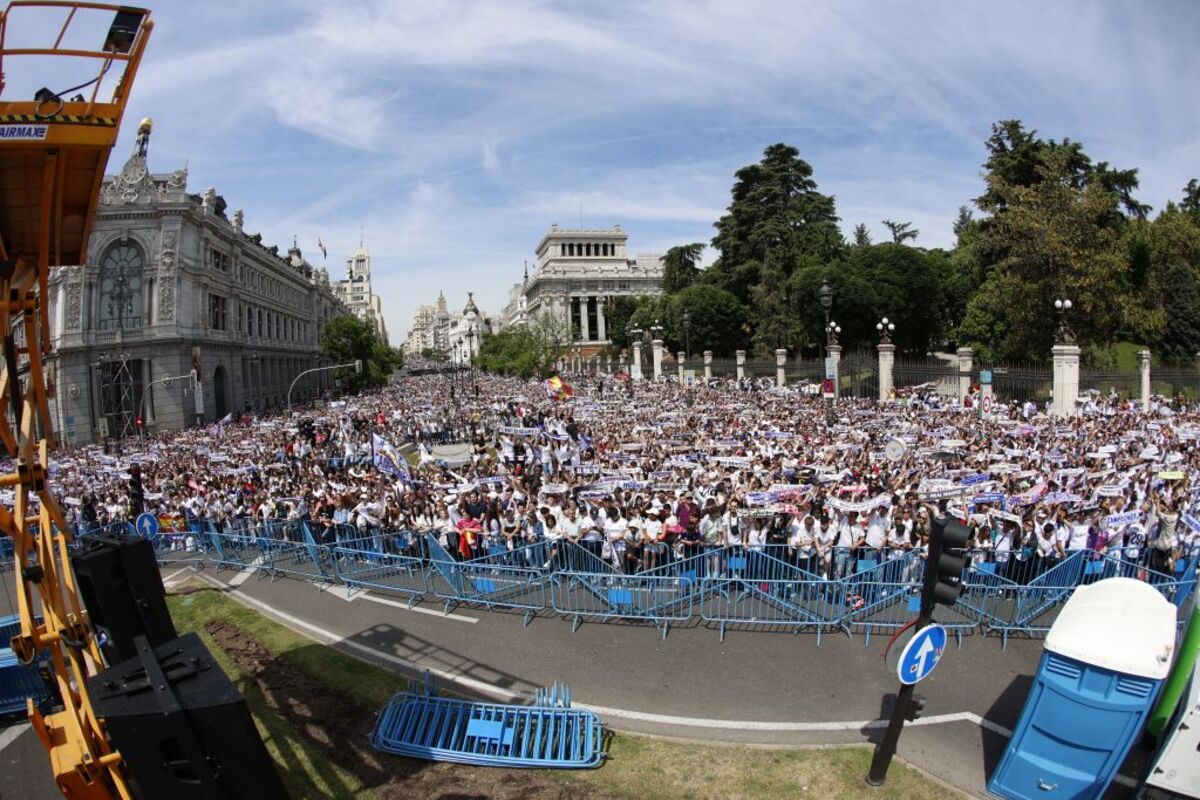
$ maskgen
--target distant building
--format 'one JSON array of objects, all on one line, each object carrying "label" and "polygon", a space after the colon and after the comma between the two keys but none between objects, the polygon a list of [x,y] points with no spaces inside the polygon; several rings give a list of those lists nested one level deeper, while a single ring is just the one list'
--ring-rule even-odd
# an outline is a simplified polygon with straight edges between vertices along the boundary
[{"label": "distant building", "polygon": [[[245,233],[240,209],[227,219],[224,200],[211,187],[200,195],[187,193],[187,170],[151,175],[147,165],[149,129],[140,133],[133,153],[118,175],[105,177],[89,244],[89,264],[53,268],[49,284],[55,422],[68,444],[137,434],[139,420],[152,432],[219,420],[232,412],[283,407],[293,380],[307,369],[327,365],[318,342],[326,321],[346,311],[331,288],[326,271],[307,262],[295,245],[283,256],[275,246],[264,246],[261,235]],[[311,397],[334,382],[330,373],[317,373],[296,383],[293,400]]]},{"label": "distant building", "polygon": [[641,253],[631,260],[627,253],[627,236],[619,225],[606,229],[562,229],[553,224],[536,247],[536,268],[534,274],[526,277],[519,297],[514,305],[511,294],[506,314],[528,321],[546,313],[565,324],[573,340],[584,344],[601,345],[620,333],[608,330],[605,312],[614,297],[662,294],[663,267],[661,254]]},{"label": "distant building", "polygon": [[369,251],[361,244],[347,261],[348,278],[335,283],[334,288],[339,298],[348,309],[359,318],[372,324],[378,337],[385,345],[389,342],[379,296],[372,292]]},{"label": "distant building", "polygon": [[413,321],[403,348],[406,353],[412,355],[419,355],[425,352],[448,352],[448,328],[450,316],[444,294],[440,293],[436,304],[419,306],[414,314]]}]

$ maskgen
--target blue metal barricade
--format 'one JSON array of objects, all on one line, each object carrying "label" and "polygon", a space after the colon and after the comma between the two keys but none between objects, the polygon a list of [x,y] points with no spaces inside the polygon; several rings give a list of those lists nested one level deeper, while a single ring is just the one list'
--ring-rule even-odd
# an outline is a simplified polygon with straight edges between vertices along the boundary
[{"label": "blue metal barricade", "polygon": [[209,544],[208,557],[214,564],[231,568],[237,570],[250,569],[260,572],[270,572],[269,555],[265,538],[258,535],[256,529],[250,529],[233,533],[221,533],[210,527],[206,534]]},{"label": "blue metal barricade", "polygon": [[464,561],[456,561],[431,535],[426,537],[434,570],[428,575],[428,584],[432,592],[443,601],[446,612],[459,603],[488,608],[511,608],[525,611],[524,624],[528,625],[537,612],[546,607],[546,585],[549,575],[545,569],[528,565],[544,563],[548,550],[546,544],[541,542],[497,554]]},{"label": "blue metal barricade", "polygon": [[691,580],[676,576],[639,574],[629,575],[619,573],[599,574],[562,571],[556,573],[550,589],[552,606],[557,612],[572,618],[574,631],[584,620],[605,621],[619,619],[647,621],[656,625],[665,639],[671,623],[684,622],[693,615]]},{"label": "blue metal barricade", "polygon": [[421,558],[385,552],[376,549],[377,541],[374,537],[344,541],[330,547],[333,567],[337,578],[347,587],[347,597],[355,587],[363,590],[372,589],[408,597],[410,605],[428,591],[424,565]]},{"label": "blue metal barricade", "polygon": [[1009,636],[1018,633],[1030,636],[1043,634],[1049,630],[1061,606],[1087,575],[1087,565],[1094,560],[1092,551],[1075,551],[1027,583],[1013,588],[1011,604],[1004,602],[993,616],[996,622],[989,624],[989,632],[1000,632],[1005,648]]},{"label": "blue metal barricade", "polygon": [[307,524],[303,520],[283,523],[269,523],[262,528],[265,536],[262,540],[270,570],[275,575],[289,575],[319,582],[329,582],[335,573],[329,548],[316,543]]},{"label": "blue metal barricade", "polygon": [[39,663],[50,660],[49,654],[45,653],[30,664],[21,663],[8,644],[12,638],[20,634],[20,618],[17,614],[0,618],[0,716],[26,712],[26,698],[32,698],[37,706],[44,708],[53,695],[52,691],[39,672]]},{"label": "blue metal barricade", "polygon": [[403,756],[475,765],[526,768],[586,768],[598,766],[603,758],[603,732],[599,719],[593,712],[554,705],[523,706],[465,701],[410,692],[395,695],[379,717],[371,738],[373,746],[379,751]]},{"label": "blue metal barricade", "polygon": [[851,631],[857,629],[864,632],[864,646],[869,645],[871,634],[878,630],[896,630],[907,624],[919,612],[921,563],[918,552],[911,551],[899,557],[878,562],[873,559],[859,559],[858,571],[843,580],[847,612],[842,623]]}]

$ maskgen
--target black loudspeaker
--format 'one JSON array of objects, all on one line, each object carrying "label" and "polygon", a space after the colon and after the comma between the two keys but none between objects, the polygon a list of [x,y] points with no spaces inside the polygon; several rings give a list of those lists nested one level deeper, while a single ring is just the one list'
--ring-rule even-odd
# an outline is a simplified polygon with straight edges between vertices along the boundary
[{"label": "black loudspeaker", "polygon": [[135,658],[120,663],[87,680],[93,705],[128,768],[130,787],[137,800],[209,800],[215,798],[266,800],[286,800],[289,795],[273,765],[240,693],[220,668],[194,632],[151,649],[143,636],[137,639],[140,650]]},{"label": "black loudspeaker", "polygon": [[102,649],[110,665],[133,657],[138,653],[133,643],[133,636],[145,635],[153,647],[174,639],[177,634],[166,605],[164,588],[156,561],[152,543],[148,539],[123,535],[105,535],[85,538],[82,546],[71,558],[80,594],[95,629],[100,638]]}]

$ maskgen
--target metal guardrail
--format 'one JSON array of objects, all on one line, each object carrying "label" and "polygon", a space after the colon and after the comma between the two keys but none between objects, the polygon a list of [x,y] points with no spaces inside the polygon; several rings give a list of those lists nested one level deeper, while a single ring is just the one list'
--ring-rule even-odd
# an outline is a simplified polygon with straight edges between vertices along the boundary
[{"label": "metal guardrail", "polygon": [[[670,628],[697,619],[716,627],[723,641],[729,630],[785,630],[816,633],[817,643],[826,632],[862,633],[867,646],[873,634],[898,630],[916,615],[924,561],[917,550],[798,550],[785,545],[700,549],[687,558],[667,555],[667,562],[651,570],[626,574],[599,556],[593,544],[550,539],[519,547],[493,546],[487,555],[472,559],[457,558],[432,535],[398,530],[353,537],[349,528],[315,538],[307,523],[271,523],[222,533],[207,525],[205,558],[217,565],[264,574],[300,577],[319,583],[399,595],[412,604],[423,598],[437,599],[447,613],[456,606],[523,611],[525,624],[548,609],[571,620],[574,631],[584,622],[628,621],[652,624],[665,639]],[[1142,548],[1116,552],[1076,551],[1059,561],[1007,554],[972,553],[959,604],[941,611],[942,624],[954,632],[958,643],[971,632],[1000,636],[1005,646],[1012,636],[1043,636],[1076,586],[1119,575],[1144,580],[1181,608],[1196,590],[1196,554],[1179,559],[1172,575],[1149,568],[1152,551]]]}]

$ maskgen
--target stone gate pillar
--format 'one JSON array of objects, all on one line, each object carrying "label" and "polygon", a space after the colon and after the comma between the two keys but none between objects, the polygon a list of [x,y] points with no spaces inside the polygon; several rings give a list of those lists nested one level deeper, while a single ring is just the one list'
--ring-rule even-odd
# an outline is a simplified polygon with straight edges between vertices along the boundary
[{"label": "stone gate pillar", "polygon": [[[735,350],[736,366],[736,376],[739,381],[745,377],[745,372],[746,350]],[[1200,354],[1198,354],[1198,359],[1200,359]]]},{"label": "stone gate pillar", "polygon": [[775,350],[776,368],[776,383],[777,387],[783,387],[786,383],[786,361],[787,353],[786,349],[781,348]]},{"label": "stone gate pillar", "polygon": [[877,345],[878,353],[878,387],[879,391],[878,398],[879,402],[885,402],[889,400],[894,386],[893,374],[896,346],[891,343],[881,343]]},{"label": "stone gate pillar", "polygon": [[968,395],[970,390],[973,365],[973,350],[968,347],[962,347],[957,350],[956,354],[958,359],[958,399],[960,406]]},{"label": "stone gate pillar", "polygon": [[640,339],[631,343],[633,364],[631,376],[633,380],[640,380],[643,378],[642,365],[642,353],[643,345]]},{"label": "stone gate pillar", "polygon": [[662,339],[654,339],[651,344],[652,348],[653,368],[653,375],[655,380],[661,379],[662,373],[663,347],[664,343]]},{"label": "stone gate pillar", "polygon": [[1053,361],[1053,414],[1058,417],[1067,417],[1075,414],[1075,403],[1079,390],[1079,363],[1080,349],[1077,345],[1057,344],[1052,347]]},{"label": "stone gate pillar", "polygon": [[712,369],[713,353],[710,349],[703,352],[704,368],[704,378],[707,383],[712,377]]},{"label": "stone gate pillar", "polygon": [[1140,390],[1141,406],[1143,413],[1149,412],[1150,408],[1151,380],[1151,352],[1147,350],[1138,351],[1139,366],[1140,370]]}]

